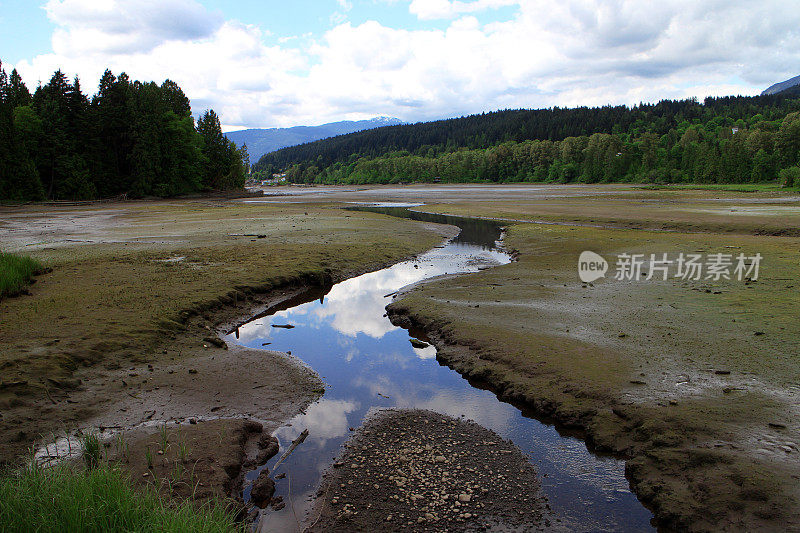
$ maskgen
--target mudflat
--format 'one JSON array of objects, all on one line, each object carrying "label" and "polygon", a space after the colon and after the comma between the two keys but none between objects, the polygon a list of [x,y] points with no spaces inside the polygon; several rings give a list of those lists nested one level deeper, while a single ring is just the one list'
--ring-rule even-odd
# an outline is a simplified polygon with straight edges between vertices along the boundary
[{"label": "mudflat", "polygon": [[442,234],[422,224],[316,206],[276,206],[207,199],[56,206],[0,207],[0,246],[4,251],[29,254],[53,269],[30,287],[30,294],[0,301],[0,368],[0,460],[12,464],[32,446],[84,427],[125,429],[165,421],[172,423],[197,418],[249,417],[265,424],[267,432],[296,413],[320,394],[322,385],[315,373],[284,353],[228,348],[219,337],[227,325],[310,286],[325,284],[389,264],[430,247],[442,239]]},{"label": "mudflat", "polygon": [[[266,434],[315,399],[322,385],[314,373],[283,353],[227,348],[218,335],[248,315],[286,299],[309,285],[324,284],[391,263],[435,245],[446,231],[379,215],[340,211],[351,202],[406,202],[430,212],[501,219],[508,225],[504,246],[515,252],[516,262],[477,273],[429,281],[401,294],[388,310],[394,323],[424,330],[436,347],[438,360],[509,400],[582,433],[590,446],[624,456],[633,491],[652,509],[661,528],[698,531],[798,529],[800,512],[799,369],[800,335],[797,331],[800,198],[780,191],[668,190],[621,186],[417,186],[272,188],[269,197],[244,201],[184,201],[65,207],[1,208],[0,237],[4,251],[27,251],[54,268],[31,287],[31,295],[0,301],[2,458],[9,462],[41,435],[86,425],[141,425],[159,419],[181,422],[239,416],[260,422]],[[762,254],[759,279],[659,278],[614,279],[614,259],[621,254]],[[589,249],[611,263],[606,277],[587,284],[578,280],[578,256]],[[398,418],[397,428],[411,430],[415,424]],[[336,524],[342,509],[325,516]]]},{"label": "mudflat", "polygon": [[[800,339],[795,325],[800,241],[792,236],[797,227],[784,211],[798,208],[796,198],[770,195],[698,191],[668,191],[670,202],[645,213],[636,207],[640,200],[608,200],[605,196],[577,195],[560,201],[562,214],[542,224],[523,223],[555,212],[545,199],[540,210],[522,198],[517,205],[505,197],[499,205],[475,199],[415,207],[424,211],[511,219],[505,244],[518,254],[518,261],[466,277],[444,279],[414,288],[389,308],[394,323],[423,328],[436,344],[440,360],[467,376],[488,383],[503,397],[535,408],[536,412],[581,430],[596,448],[624,454],[634,492],[653,509],[660,526],[693,530],[797,528],[800,469],[798,430],[798,374]],[[614,280],[614,258],[623,253],[677,257],[681,253],[762,255],[759,280],[740,279],[646,279],[647,269],[636,280]],[[578,256],[585,250],[595,251],[611,263],[607,277],[588,284],[578,280]],[[696,196],[730,207],[694,217],[685,205],[697,202]],[[761,206],[758,220],[737,210],[745,205]],[[585,217],[587,207],[605,217]],[[645,191],[649,198],[662,192]]]}]

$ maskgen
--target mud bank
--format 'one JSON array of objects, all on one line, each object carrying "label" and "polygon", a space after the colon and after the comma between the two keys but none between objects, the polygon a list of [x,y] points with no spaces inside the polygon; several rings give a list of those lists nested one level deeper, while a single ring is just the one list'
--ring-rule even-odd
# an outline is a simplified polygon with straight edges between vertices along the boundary
[{"label": "mud bank", "polygon": [[251,420],[222,419],[196,422],[193,418],[191,422],[178,425],[163,424],[156,433],[141,428],[126,432],[108,442],[109,460],[130,472],[132,481],[139,486],[153,488],[163,497],[176,501],[190,501],[197,505],[202,505],[212,502],[222,502],[227,505],[243,520],[247,510],[241,498],[243,466],[256,457],[259,451],[266,448],[269,438],[262,424]]},{"label": "mud bank", "polygon": [[[795,295],[784,290],[786,277],[791,278],[790,242],[755,238],[736,241],[728,237],[659,235],[655,233],[520,225],[512,227],[507,244],[520,252],[518,262],[460,279],[440,280],[403,294],[387,308],[393,324],[423,330],[437,348],[439,361],[477,383],[483,383],[502,398],[582,433],[590,446],[627,457],[626,471],[636,495],[654,511],[659,526],[668,530],[708,531],[797,529],[799,470],[794,396],[796,339],[794,329],[785,328]],[[744,283],[708,284],[622,284],[589,286],[575,282],[574,262],[581,250],[639,250],[643,245],[668,250],[678,246],[716,250],[726,246],[757,247],[772,261],[770,278],[759,280],[758,290]],[[770,305],[769,318],[755,311],[762,305]]]},{"label": "mud bank", "polygon": [[[672,448],[679,437],[662,427],[648,428],[647,414],[615,403],[588,396],[582,391],[561,387],[549,379],[549,387],[533,387],[534,381],[518,375],[512,377],[505,368],[486,361],[481,355],[481,349],[450,337],[442,327],[395,304],[390,309],[390,316],[395,324],[424,331],[437,350],[437,360],[460,373],[466,378],[495,392],[501,400],[517,405],[564,428],[578,432],[592,450],[613,453],[626,459],[626,474],[630,481],[632,490],[654,513],[659,527],[666,530],[707,531],[772,528],[793,515],[780,507],[776,500],[786,502],[786,495],[776,494],[776,487],[771,483],[767,464],[754,467],[727,450],[712,446]],[[576,404],[573,394],[594,401]],[[656,447],[642,445],[648,440]],[[710,497],[715,501],[713,506],[708,506]],[[699,490],[705,495],[695,499]]]},{"label": "mud bank", "polygon": [[[445,229],[410,223],[387,222],[369,214],[355,214],[315,207],[246,206],[238,203],[185,201],[181,202],[143,202],[82,210],[42,207],[4,209],[0,238],[3,248],[22,248],[54,268],[31,287],[31,295],[0,301],[0,366],[4,375],[0,391],[0,462],[13,463],[35,442],[48,443],[79,428],[100,427],[115,431],[195,419],[250,418],[263,424],[267,432],[300,411],[320,394],[322,385],[315,373],[290,356],[270,351],[227,347],[221,339],[243,317],[275,305],[311,287],[321,287],[362,272],[377,269],[429,248],[450,233]],[[354,234],[362,235],[363,241],[353,242]]]},{"label": "mud bank", "polygon": [[491,431],[471,422],[424,410],[384,410],[371,417],[351,439],[322,484],[314,513],[318,516],[310,531],[473,531],[489,529],[521,531],[539,531],[551,525],[547,503],[540,493],[540,486],[534,468],[520,450]]}]

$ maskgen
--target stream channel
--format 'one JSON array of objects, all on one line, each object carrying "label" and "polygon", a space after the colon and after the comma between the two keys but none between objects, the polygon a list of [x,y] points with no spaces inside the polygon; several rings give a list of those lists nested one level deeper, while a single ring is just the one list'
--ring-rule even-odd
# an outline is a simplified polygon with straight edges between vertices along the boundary
[{"label": "stream channel", "polygon": [[[474,387],[458,373],[437,363],[435,347],[413,348],[408,330],[392,325],[384,311],[398,289],[441,275],[470,273],[511,262],[511,256],[501,248],[501,224],[485,220],[420,213],[403,206],[378,205],[359,209],[428,222],[455,225],[462,230],[456,238],[415,258],[380,270],[351,278],[323,290],[313,290],[290,303],[291,307],[253,318],[224,339],[250,347],[290,352],[316,371],[327,384],[324,395],[274,433],[280,443],[280,452],[265,465],[270,468],[305,428],[310,435],[271,476],[286,472],[287,477],[276,482],[276,496],[282,496],[287,505],[281,510],[262,510],[261,531],[295,531],[313,506],[313,499],[322,477],[351,434],[351,428],[358,428],[370,410],[386,408],[419,408],[470,419],[512,441],[529,457],[541,476],[542,489],[560,525],[574,531],[654,531],[651,514],[630,491],[622,459],[590,453],[583,441],[499,399],[490,391]],[[259,468],[246,474],[245,500],[249,499],[249,483],[259,475]],[[292,329],[272,327],[290,324]]]}]

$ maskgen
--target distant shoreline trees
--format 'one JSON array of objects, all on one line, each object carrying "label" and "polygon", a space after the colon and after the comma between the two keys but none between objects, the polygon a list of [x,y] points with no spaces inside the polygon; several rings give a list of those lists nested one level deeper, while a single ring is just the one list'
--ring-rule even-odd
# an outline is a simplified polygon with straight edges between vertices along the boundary
[{"label": "distant shoreline trees", "polygon": [[773,181],[780,177],[787,184],[799,185],[800,159],[800,88],[771,96],[707,98],[701,103],[694,99],[625,106],[568,109],[508,110],[440,121],[388,127],[354,133],[267,153],[253,167],[254,171],[286,172],[290,182],[367,184],[418,181],[466,182],[561,182],[749,183]]},{"label": "distant shoreline trees", "polygon": [[78,78],[71,82],[59,69],[46,85],[39,86],[32,95],[15,69],[8,76],[0,64],[0,201],[76,200],[116,197],[122,195],[133,197],[157,196],[168,197],[206,190],[243,188],[245,178],[245,152],[223,137],[218,116],[211,110],[204,113],[195,127],[188,98],[177,84],[168,79],[162,83],[131,81],[125,73],[115,76],[107,69],[100,80],[97,94],[90,99],[83,94]]}]

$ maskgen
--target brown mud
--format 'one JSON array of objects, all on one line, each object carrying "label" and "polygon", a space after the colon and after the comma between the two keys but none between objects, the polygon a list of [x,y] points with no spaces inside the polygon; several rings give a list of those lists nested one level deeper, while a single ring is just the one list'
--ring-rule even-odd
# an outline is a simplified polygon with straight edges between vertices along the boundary
[{"label": "brown mud", "polygon": [[269,435],[262,424],[251,420],[233,419],[219,419],[181,424],[163,424],[155,433],[152,427],[128,431],[107,442],[109,461],[127,470],[136,485],[153,488],[161,495],[174,501],[189,501],[197,505],[221,502],[243,519],[247,510],[241,498],[244,467],[254,458],[263,447],[258,445]]}]

